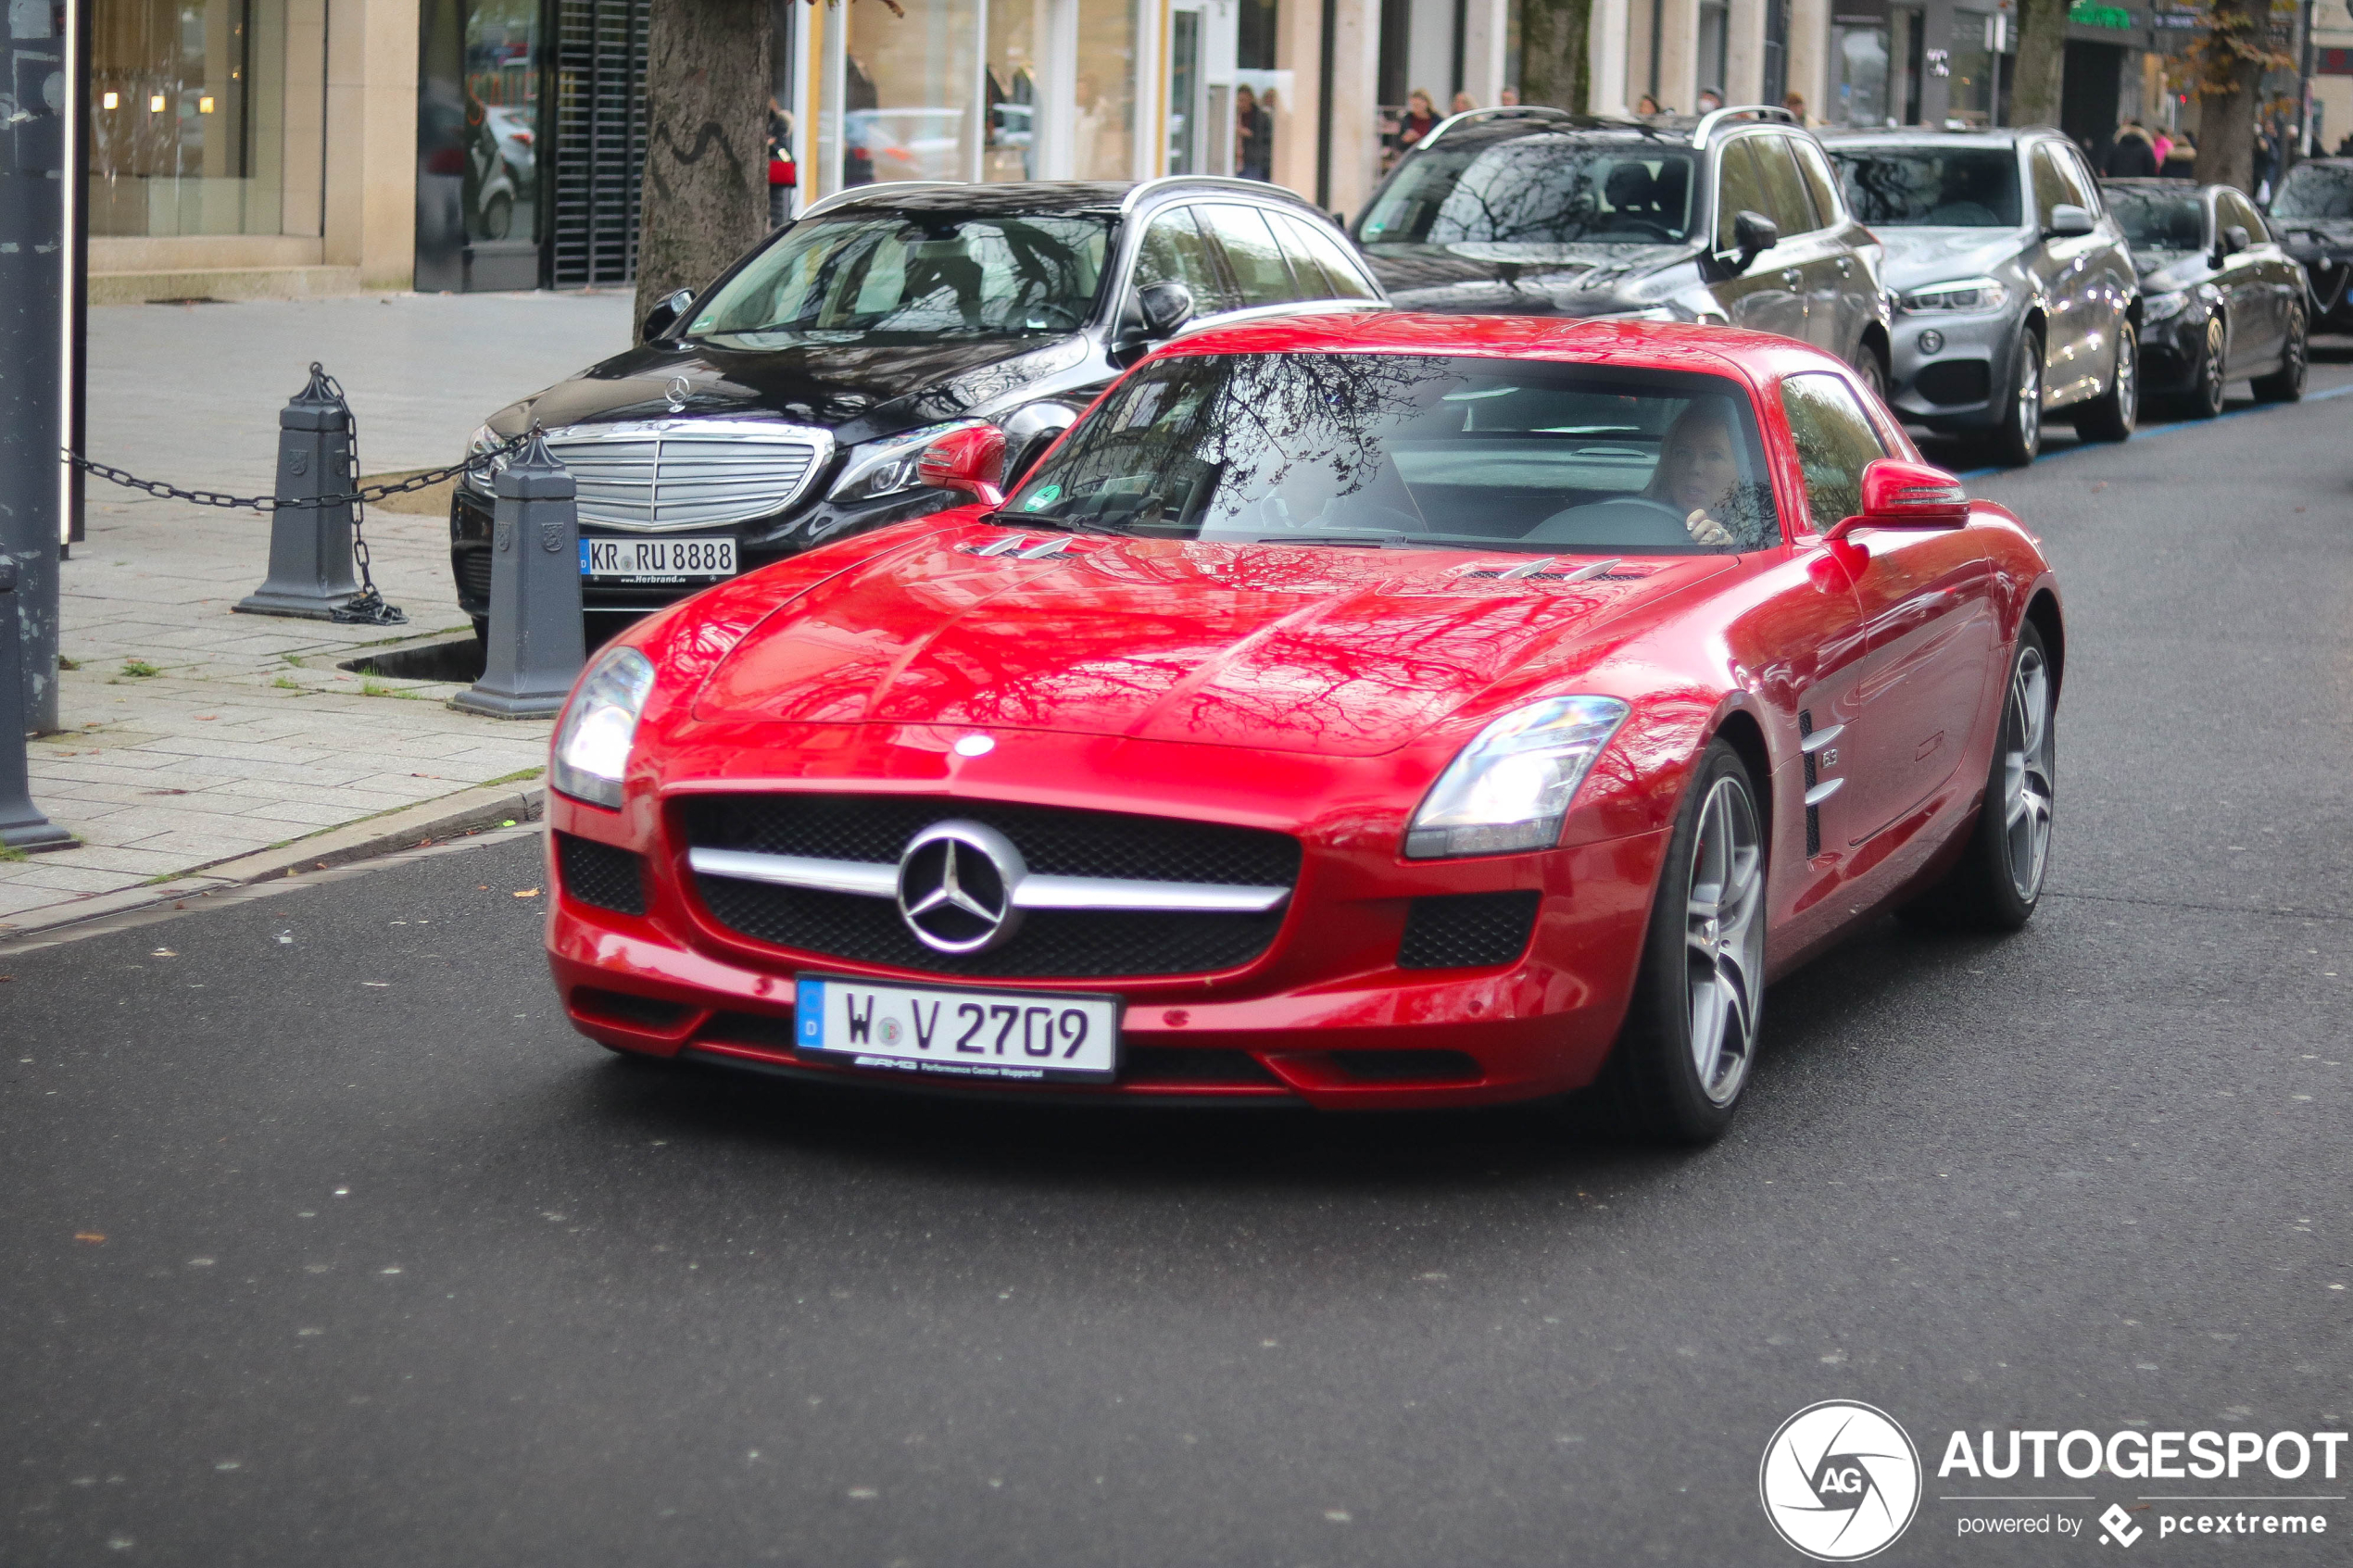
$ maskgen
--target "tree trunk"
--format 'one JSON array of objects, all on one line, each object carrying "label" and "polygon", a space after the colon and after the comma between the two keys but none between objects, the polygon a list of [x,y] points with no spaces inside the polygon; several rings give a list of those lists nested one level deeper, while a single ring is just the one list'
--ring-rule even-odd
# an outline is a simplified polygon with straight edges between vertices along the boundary
[{"label": "tree trunk", "polygon": [[636,282],[636,310],[639,320],[661,298],[681,288],[701,290],[766,232],[766,116],[771,94],[771,15],[767,0],[654,0],[649,16],[646,86],[648,117]]},{"label": "tree trunk", "polygon": [[2275,60],[2268,46],[2269,0],[2217,0],[2196,50],[2201,70],[2201,110],[2196,142],[2196,178],[2199,182],[2231,185],[2251,195],[2255,188],[2254,144],[2262,73]]},{"label": "tree trunk", "polygon": [[2058,125],[2061,112],[2068,0],[2020,0],[2020,35],[2012,84],[2012,121],[2019,125]]},{"label": "tree trunk", "polygon": [[1592,0],[1524,0],[1521,23],[1522,51],[1521,102],[1555,107],[1580,113],[1587,112],[1590,100],[1590,66],[1588,44]]}]

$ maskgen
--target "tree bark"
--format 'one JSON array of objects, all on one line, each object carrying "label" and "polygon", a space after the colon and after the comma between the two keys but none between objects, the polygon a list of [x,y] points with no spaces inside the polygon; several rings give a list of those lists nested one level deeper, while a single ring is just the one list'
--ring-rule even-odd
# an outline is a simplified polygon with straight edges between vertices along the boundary
[{"label": "tree bark", "polygon": [[2196,178],[2199,182],[2231,185],[2251,195],[2255,188],[2254,164],[2256,123],[2263,71],[2282,58],[2269,50],[2269,0],[2217,0],[2194,51],[2201,69],[2201,110],[2196,142]]},{"label": "tree bark", "polygon": [[641,320],[656,301],[681,288],[701,290],[766,232],[766,118],[771,91],[771,16],[767,0],[653,0],[648,23],[647,78],[648,130],[636,282],[636,313]]},{"label": "tree bark", "polygon": [[1521,97],[1524,104],[1554,106],[1579,113],[1586,112],[1590,102],[1590,64],[1588,45],[1592,0],[1523,0]]},{"label": "tree bark", "polygon": [[2018,125],[2059,124],[2063,88],[2066,20],[2070,0],[2020,0],[2020,35],[2012,84],[2012,121]]}]

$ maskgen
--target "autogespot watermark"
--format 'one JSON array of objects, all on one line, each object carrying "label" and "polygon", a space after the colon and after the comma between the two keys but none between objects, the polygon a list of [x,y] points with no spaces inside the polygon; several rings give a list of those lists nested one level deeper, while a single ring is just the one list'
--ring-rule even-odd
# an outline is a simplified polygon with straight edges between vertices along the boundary
[{"label": "autogespot watermark", "polygon": [[[1904,1428],[1888,1412],[1857,1400],[1828,1400],[1806,1408],[1785,1421],[1767,1445],[1758,1481],[1766,1516],[1788,1545],[1818,1562],[1853,1562],[1875,1555],[1899,1539],[1929,1501],[1958,1537],[2046,1538],[2111,1548],[2160,1547],[2186,1537],[2325,1539],[2343,1533],[2340,1478],[2347,1459],[2346,1431],[2224,1429],[2018,1429],[1951,1431],[1931,1478]],[[2065,1489],[2065,1483],[2158,1486],[2124,1496]]]}]

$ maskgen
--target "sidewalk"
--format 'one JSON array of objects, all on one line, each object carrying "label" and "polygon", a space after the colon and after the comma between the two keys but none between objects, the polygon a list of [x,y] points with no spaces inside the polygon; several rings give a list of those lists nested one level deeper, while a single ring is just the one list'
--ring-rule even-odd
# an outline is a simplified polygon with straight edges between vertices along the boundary
[{"label": "sidewalk", "polygon": [[[91,481],[85,539],[63,568],[62,629],[61,732],[31,745],[34,801],[83,841],[79,847],[0,863],[0,937],[138,903],[350,854],[361,843],[463,817],[498,821],[517,813],[544,759],[547,723],[491,721],[445,708],[458,684],[362,676],[334,668],[373,646],[470,636],[450,582],[444,518],[370,509],[366,525],[377,583],[409,624],[384,628],[231,614],[266,573],[269,523],[263,517],[162,501]],[[400,295],[187,307],[124,306],[91,309],[89,451],[101,460],[182,484],[258,494],[272,483],[278,411],[318,358],[343,383],[359,420],[363,466],[371,474],[447,464],[487,413],[626,345],[631,298],[608,295]]]}]

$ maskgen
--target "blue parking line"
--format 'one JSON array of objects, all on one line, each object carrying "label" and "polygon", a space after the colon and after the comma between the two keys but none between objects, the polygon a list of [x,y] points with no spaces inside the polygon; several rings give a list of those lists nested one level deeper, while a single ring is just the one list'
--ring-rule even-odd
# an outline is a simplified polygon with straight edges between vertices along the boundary
[{"label": "blue parking line", "polygon": [[[2147,440],[2182,431],[2207,428],[2226,420],[2275,411],[2353,395],[2353,383],[2307,395],[2296,403],[2257,404],[2218,415],[2213,420],[2182,420],[2134,432],[2134,440]],[[2075,445],[2042,454],[2031,467],[2091,451],[2115,451],[2130,443],[2082,442]],[[1956,476],[1963,480],[2023,472],[2022,469],[1992,466],[1960,472]]]}]

